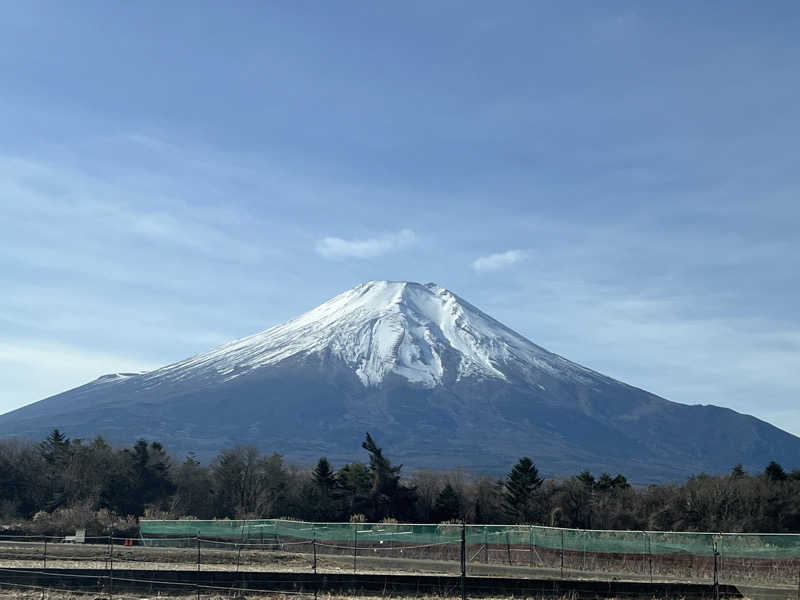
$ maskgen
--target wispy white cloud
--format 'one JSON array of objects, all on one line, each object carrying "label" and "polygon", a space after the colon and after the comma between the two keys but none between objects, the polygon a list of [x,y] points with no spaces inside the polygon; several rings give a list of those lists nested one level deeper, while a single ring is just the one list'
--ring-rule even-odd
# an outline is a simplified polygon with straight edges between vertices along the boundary
[{"label": "wispy white cloud", "polygon": [[2,411],[11,410],[29,402],[43,398],[89,382],[104,374],[111,372],[133,372],[148,371],[160,365],[136,358],[57,343],[28,339],[0,339],[0,364],[2,368],[4,384],[11,388],[24,389],[25,394],[15,399],[11,399],[3,406]]},{"label": "wispy white cloud", "polygon": [[336,237],[325,237],[317,243],[316,249],[319,254],[328,259],[365,258],[373,258],[414,245],[418,240],[416,235],[411,229],[403,229],[394,233],[387,233],[361,240],[348,240]]},{"label": "wispy white cloud", "polygon": [[505,252],[486,255],[480,257],[473,261],[472,266],[476,271],[491,271],[503,269],[527,259],[528,254],[525,250],[513,249]]}]

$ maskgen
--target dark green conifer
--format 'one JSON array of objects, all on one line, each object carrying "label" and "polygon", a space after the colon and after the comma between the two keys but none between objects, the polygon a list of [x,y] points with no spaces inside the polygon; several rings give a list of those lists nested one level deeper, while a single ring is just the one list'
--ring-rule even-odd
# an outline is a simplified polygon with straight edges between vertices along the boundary
[{"label": "dark green conifer", "polygon": [[787,475],[785,471],[781,465],[775,461],[771,461],[765,469],[764,474],[767,479],[775,482],[784,481],[787,479]]},{"label": "dark green conifer", "polygon": [[448,521],[458,519],[462,517],[461,502],[459,496],[448,482],[438,495],[435,501],[433,509],[433,517],[436,522]]},{"label": "dark green conifer", "polygon": [[416,489],[412,487],[406,487],[400,483],[400,472],[402,465],[392,466],[390,461],[383,455],[382,450],[375,442],[368,432],[362,446],[370,455],[369,469],[372,479],[371,491],[370,493],[372,506],[368,517],[376,521],[389,517],[401,519],[413,513],[416,496]]},{"label": "dark green conifer", "polygon": [[529,457],[523,457],[517,463],[507,477],[504,483],[504,496],[502,506],[507,518],[517,523],[523,523],[532,522],[534,515],[533,498],[535,493],[543,482],[535,465]]}]

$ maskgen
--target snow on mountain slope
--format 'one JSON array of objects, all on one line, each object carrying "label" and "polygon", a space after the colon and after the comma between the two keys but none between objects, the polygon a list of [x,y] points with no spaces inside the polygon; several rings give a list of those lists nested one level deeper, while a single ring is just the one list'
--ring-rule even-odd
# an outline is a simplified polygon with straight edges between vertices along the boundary
[{"label": "snow on mountain slope", "polygon": [[99,377],[95,380],[95,383],[108,383],[120,381],[125,380],[131,377],[135,377],[147,373],[143,371],[144,372],[128,372],[112,373],[103,375]]},{"label": "snow on mountain slope", "polygon": [[518,373],[538,369],[562,379],[585,382],[605,377],[546,351],[514,332],[449,291],[433,283],[424,285],[408,282],[373,281],[362,284],[337,296],[293,320],[265,331],[223,345],[215,349],[146,374],[143,379],[150,381],[177,381],[198,377],[230,380],[264,366],[276,364],[291,357],[306,356],[326,351],[339,358],[352,369],[365,386],[378,385],[391,372],[414,383],[429,387],[440,385],[447,373],[457,380],[467,376],[506,380],[512,371]]},{"label": "snow on mountain slope", "polygon": [[387,452],[412,468],[452,468],[457,465],[501,475],[519,456],[532,455],[551,473],[565,475],[585,470],[623,472],[642,482],[682,478],[698,472],[721,473],[740,462],[748,469],[759,469],[772,459],[794,467],[800,454],[800,439],[756,419],[721,408],[677,404],[574,364],[537,346],[447,290],[433,284],[378,281],[361,284],[289,322],[146,374],[114,373],[0,416],[0,437],[44,438],[54,427],[86,440],[99,434],[116,443],[132,443],[139,439],[166,440],[175,453],[195,452],[208,459],[224,448],[247,443],[309,465],[321,455],[343,463],[361,459],[359,441],[367,430],[386,443]]}]

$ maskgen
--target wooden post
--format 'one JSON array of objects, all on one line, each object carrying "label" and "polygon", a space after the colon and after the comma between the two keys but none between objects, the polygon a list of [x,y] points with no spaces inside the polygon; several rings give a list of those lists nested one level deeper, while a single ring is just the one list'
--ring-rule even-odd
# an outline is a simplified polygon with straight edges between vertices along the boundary
[{"label": "wooden post", "polygon": [[356,523],[353,531],[354,535],[353,550],[353,571],[356,575],[357,563],[357,544],[358,524]]},{"label": "wooden post", "polygon": [[236,545],[237,549],[236,568],[236,573],[240,572],[239,571],[240,563],[241,548],[243,547],[239,544]]},{"label": "wooden post", "polygon": [[561,579],[565,578],[564,577],[564,529],[561,529],[561,554],[560,561]]},{"label": "wooden post", "polygon": [[488,555],[488,536],[486,527],[484,524],[483,528],[484,540],[484,563],[487,564],[489,560]]},{"label": "wooden post", "polygon": [[[201,558],[200,551],[200,543],[199,532],[198,530],[196,537],[197,561],[197,572],[200,573],[200,562]],[[197,600],[200,600],[200,591],[199,584],[196,584],[196,594]]]},{"label": "wooden post", "polygon": [[109,552],[109,596],[113,599],[113,536],[108,536]]},{"label": "wooden post", "polygon": [[313,538],[312,542],[313,552],[313,570],[314,574],[317,574],[317,549],[316,536],[316,532],[317,531],[313,530]]},{"label": "wooden post", "polygon": [[586,564],[587,556],[587,535],[588,535],[586,530],[582,530],[583,548],[583,571],[587,570],[587,562]]},{"label": "wooden post", "polygon": [[512,566],[512,559],[510,546],[510,542],[509,533],[507,529],[506,531],[506,536],[507,556],[508,564]]},{"label": "wooden post", "polygon": [[718,558],[719,554],[716,539],[713,542],[714,568],[713,576],[714,596],[715,600],[720,600],[719,591],[718,566]]},{"label": "wooden post", "polygon": [[529,526],[529,568],[533,568],[533,530],[532,526]]},{"label": "wooden post", "polygon": [[[317,572],[317,540],[316,529],[312,524],[312,531],[313,537],[312,541],[313,553],[313,571],[316,576]],[[317,600],[318,595],[319,582],[315,577],[314,586],[314,600]]]},{"label": "wooden post", "polygon": [[47,567],[47,538],[45,535],[44,540],[43,563],[43,568],[46,569]]},{"label": "wooden post", "polygon": [[460,579],[461,593],[461,600],[466,600],[466,535],[465,522],[462,520],[461,529],[461,575]]}]

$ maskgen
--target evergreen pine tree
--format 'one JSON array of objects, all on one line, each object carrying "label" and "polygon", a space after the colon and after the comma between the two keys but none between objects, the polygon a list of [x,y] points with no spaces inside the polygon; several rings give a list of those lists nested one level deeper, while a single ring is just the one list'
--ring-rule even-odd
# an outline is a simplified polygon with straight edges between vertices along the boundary
[{"label": "evergreen pine tree", "polygon": [[67,462],[71,441],[62,433],[58,429],[54,429],[39,445],[40,452],[42,456],[49,465],[57,467],[62,466]]},{"label": "evergreen pine tree", "polygon": [[338,478],[326,457],[321,457],[312,472],[313,496],[313,512],[316,518],[325,521],[334,519],[338,515],[341,496]]},{"label": "evergreen pine tree", "polygon": [[458,519],[462,517],[461,503],[460,499],[452,486],[448,482],[438,495],[435,501],[433,509],[433,517],[436,522],[448,521]]},{"label": "evergreen pine tree", "polygon": [[66,483],[64,477],[71,458],[71,441],[56,428],[38,446],[39,452],[45,462],[45,475],[47,500],[44,505],[45,510],[52,510],[61,506],[66,503],[65,485]]},{"label": "evergreen pine tree", "polygon": [[483,524],[484,522],[483,510],[481,505],[480,498],[476,498],[474,507],[474,511],[473,522],[476,524]]},{"label": "evergreen pine tree", "polygon": [[590,489],[594,489],[596,482],[595,478],[590,471],[586,470],[575,477],[580,482],[586,487]]},{"label": "evergreen pine tree", "polygon": [[784,481],[787,479],[787,475],[785,471],[781,465],[775,461],[771,461],[765,469],[764,474],[769,481]]},{"label": "evergreen pine tree", "polygon": [[416,489],[412,487],[407,487],[400,484],[400,472],[402,465],[392,466],[390,461],[383,455],[382,450],[376,443],[368,432],[362,446],[370,454],[370,461],[369,468],[372,479],[371,494],[371,519],[376,521],[387,517],[402,518],[412,513],[416,499]]},{"label": "evergreen pine tree", "polygon": [[335,487],[337,482],[336,475],[326,457],[321,457],[312,472],[312,479],[315,485],[316,486],[321,489],[330,491]]},{"label": "evergreen pine tree", "polygon": [[343,512],[341,520],[346,520],[355,514],[365,514],[371,510],[372,503],[371,498],[372,476],[368,467],[359,461],[344,465],[339,471],[338,478],[343,498],[342,507]]},{"label": "evergreen pine tree", "polygon": [[517,463],[507,477],[504,483],[504,496],[502,506],[507,518],[518,523],[533,521],[533,495],[544,481],[539,475],[538,470],[529,457],[523,457]]}]

